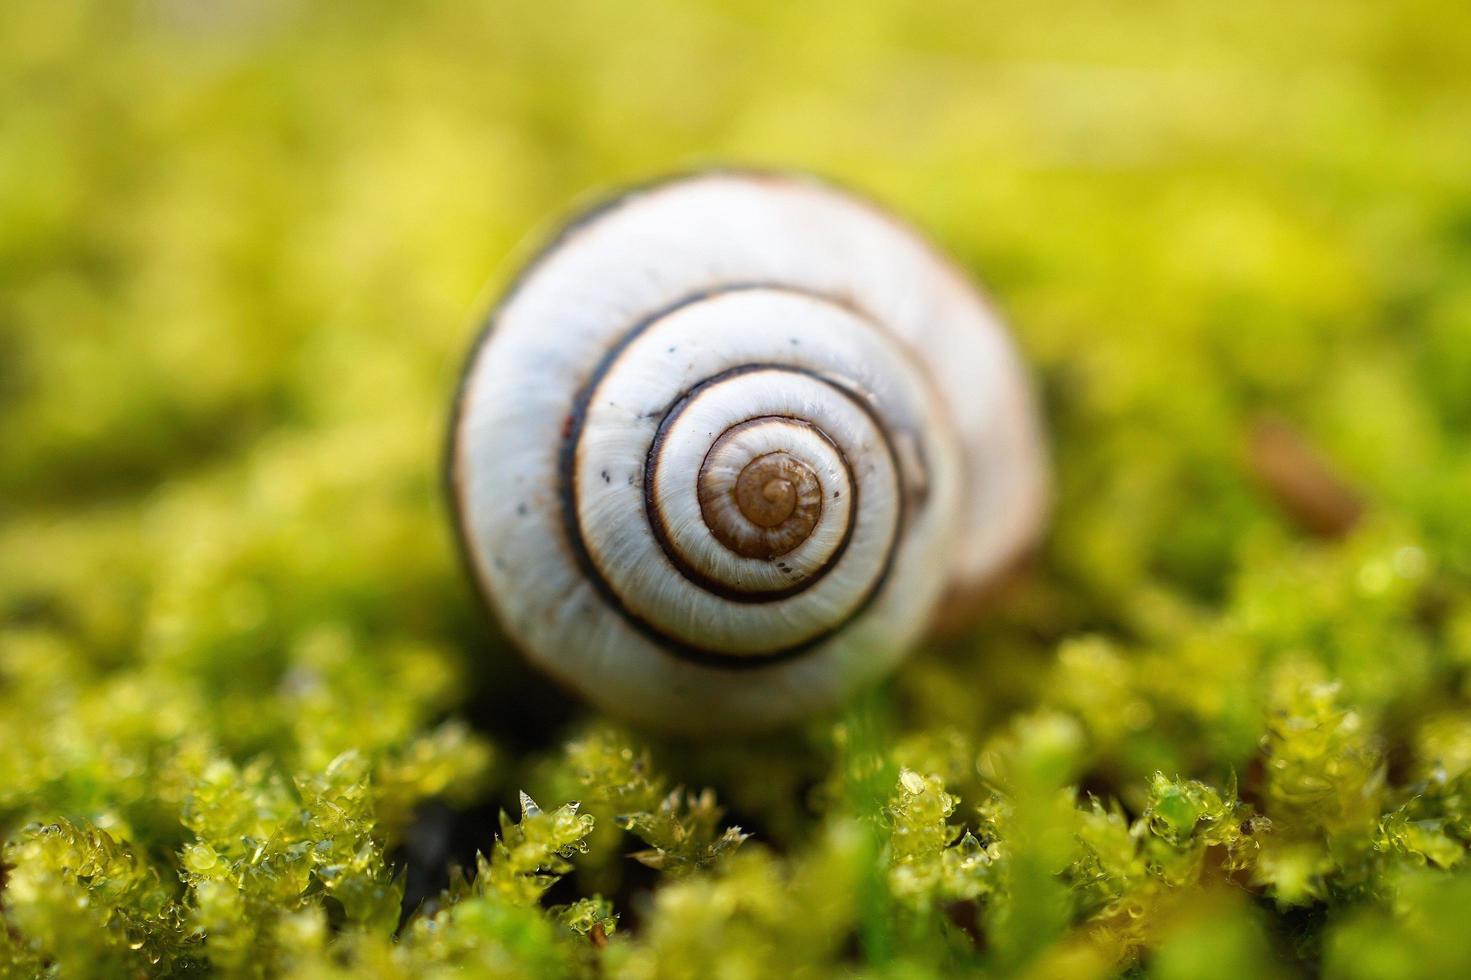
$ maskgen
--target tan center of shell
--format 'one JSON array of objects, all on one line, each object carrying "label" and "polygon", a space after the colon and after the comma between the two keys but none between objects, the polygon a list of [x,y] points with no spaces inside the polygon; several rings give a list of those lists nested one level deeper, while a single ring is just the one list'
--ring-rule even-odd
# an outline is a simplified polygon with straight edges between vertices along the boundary
[{"label": "tan center of shell", "polygon": [[729,489],[722,491],[711,487],[702,477],[700,489],[701,513],[711,532],[725,547],[744,557],[770,560],[789,553],[810,537],[822,514],[822,490],[816,474],[804,461],[788,453],[779,451],[760,456],[747,463]]},{"label": "tan center of shell", "polygon": [[789,457],[773,454],[755,459],[744,468],[737,479],[733,492],[738,509],[749,521],[763,528],[772,528],[781,524],[791,516],[797,505],[796,483],[802,479],[802,474],[794,471],[802,465]]}]

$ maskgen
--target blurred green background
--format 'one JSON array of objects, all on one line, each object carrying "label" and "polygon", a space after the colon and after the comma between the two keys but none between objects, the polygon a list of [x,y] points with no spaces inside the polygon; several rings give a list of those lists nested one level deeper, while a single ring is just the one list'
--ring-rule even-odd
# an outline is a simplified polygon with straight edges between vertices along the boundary
[{"label": "blurred green background", "polygon": [[[478,319],[535,237],[589,193],[708,163],[815,170],[878,197],[931,233],[994,293],[1038,377],[1055,443],[1059,487],[1053,533],[1037,567],[978,634],[923,652],[892,684],[846,714],[769,746],[653,748],[674,782],[712,783],[764,845],[799,854],[833,832],[841,798],[891,831],[903,813],[836,790],[857,730],[888,795],[901,766],[936,774],[964,801],[951,820],[977,830],[995,788],[1068,840],[1088,835],[1042,804],[1042,786],[1081,785],[1158,832],[1156,772],[1204,782],[1270,818],[1278,836],[1228,885],[1230,914],[1135,911],[1153,927],[1088,962],[1183,976],[1260,967],[1414,976],[1445,937],[1405,908],[1463,908],[1471,893],[1456,874],[1398,885],[1401,866],[1457,867],[1471,823],[1449,789],[1471,763],[1471,600],[1471,18],[1462,2],[833,3],[353,3],[18,0],[0,9],[0,834],[18,879],[37,826],[95,827],[163,882],[146,902],[123,888],[92,905],[116,910],[70,939],[57,918],[87,883],[61,858],[54,890],[0,885],[18,975],[77,950],[73,973],[118,966],[143,934],[155,968],[200,962],[231,972],[186,848],[206,838],[199,787],[253,761],[288,782],[352,751],[373,799],[354,845],[377,849],[370,877],[409,864],[411,900],[435,889],[442,864],[491,845],[494,812],[526,785],[571,798],[558,745],[591,721],[510,661],[462,579],[439,494],[440,456],[450,395]],[[894,882],[862,892],[859,954],[834,939],[811,969],[1043,971],[1075,952],[1061,939],[1103,922],[1158,871],[1099,870],[1106,898],[1069,906],[1049,884],[1071,859],[1041,829],[1002,848],[1020,859],[990,900],[930,886],[976,904],[988,941],[965,953],[964,932],[933,908],[903,943],[872,923],[914,915]],[[1265,424],[1333,471],[1363,505],[1363,521],[1342,541],[1307,533],[1249,448]],[[617,871],[616,840],[583,870],[571,897],[598,888],[619,896],[625,929],[612,962],[637,974],[644,953],[701,970],[675,915],[647,905],[650,883]],[[984,760],[1060,731],[1064,762],[1013,785]],[[764,930],[751,976],[806,946]],[[238,948],[295,948],[255,924]],[[239,895],[250,897],[248,848],[232,859]],[[321,907],[317,881],[291,907]],[[425,820],[444,825],[413,850]]]}]

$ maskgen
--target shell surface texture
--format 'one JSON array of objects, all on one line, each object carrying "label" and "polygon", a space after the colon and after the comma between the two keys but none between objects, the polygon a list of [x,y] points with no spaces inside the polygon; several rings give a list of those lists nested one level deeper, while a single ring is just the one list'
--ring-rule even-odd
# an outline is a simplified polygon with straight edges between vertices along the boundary
[{"label": "shell surface texture", "polygon": [[1034,542],[1046,511],[1046,453],[1027,375],[1000,320],[966,276],[911,229],[872,204],[814,179],[721,171],[676,178],[633,191],[574,219],[526,268],[492,314],[467,364],[450,435],[450,487],[462,542],[481,592],[513,641],[534,663],[610,712],[653,727],[688,733],[756,731],[827,708],[888,670],[922,637],[942,608],[972,598]]}]

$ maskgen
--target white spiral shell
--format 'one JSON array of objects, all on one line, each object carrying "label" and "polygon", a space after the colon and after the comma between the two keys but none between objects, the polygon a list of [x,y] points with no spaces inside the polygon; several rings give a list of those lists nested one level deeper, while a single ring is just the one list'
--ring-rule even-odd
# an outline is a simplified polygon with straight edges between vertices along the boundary
[{"label": "white spiral shell", "polygon": [[468,364],[451,436],[451,488],[461,534],[480,588],[512,639],[537,664],[613,714],[683,732],[756,730],[823,709],[890,668],[928,628],[944,595],[972,595],[1034,541],[1046,509],[1046,456],[1027,378],[1000,322],[965,276],[893,216],[826,184],[790,176],[722,171],[678,178],[627,194],[573,221],[528,267],[492,316]]}]

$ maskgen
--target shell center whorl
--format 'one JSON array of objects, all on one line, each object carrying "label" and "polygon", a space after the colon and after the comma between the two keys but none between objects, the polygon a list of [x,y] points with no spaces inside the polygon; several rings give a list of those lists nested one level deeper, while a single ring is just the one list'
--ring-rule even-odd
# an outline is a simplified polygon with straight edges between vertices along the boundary
[{"label": "shell center whorl", "polygon": [[738,477],[734,495],[738,508],[747,519],[764,528],[776,527],[786,521],[797,507],[797,496],[792,477],[801,478],[787,472],[783,464],[764,459],[747,465]]},{"label": "shell center whorl", "polygon": [[[718,438],[705,459],[698,477],[698,493],[702,518],[714,537],[724,546],[742,557],[771,560],[793,551],[810,537],[822,516],[823,486],[812,465],[787,450],[772,450],[743,461],[742,436],[756,427],[788,427],[806,424],[786,419],[755,419],[730,428]],[[733,481],[728,478],[731,472],[737,472]]]}]

